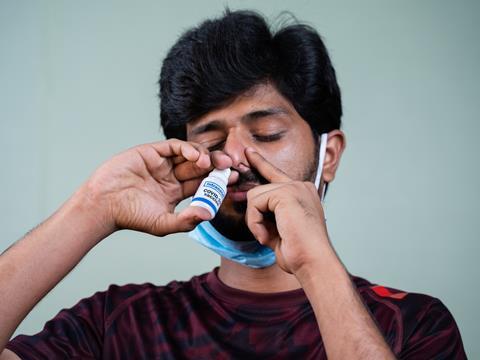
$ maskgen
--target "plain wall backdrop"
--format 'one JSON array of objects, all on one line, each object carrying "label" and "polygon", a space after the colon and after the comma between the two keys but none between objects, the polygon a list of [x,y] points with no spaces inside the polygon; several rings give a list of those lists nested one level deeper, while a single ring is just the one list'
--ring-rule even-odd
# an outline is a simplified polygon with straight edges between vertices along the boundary
[{"label": "plain wall backdrop", "polygon": [[[327,224],[333,244],[349,271],[377,283],[410,291],[427,293],[441,299],[456,317],[469,358],[480,358],[478,305],[480,301],[478,257],[479,253],[480,173],[479,169],[480,55],[480,1],[299,1],[80,1],[28,1],[0,0],[0,150],[1,166],[0,189],[0,251],[56,210],[101,163],[116,153],[137,144],[163,139],[160,129],[156,83],[163,56],[182,32],[206,18],[221,15],[227,5],[232,9],[257,9],[273,21],[282,10],[290,10],[298,19],[313,25],[322,35],[330,52],[343,94],[344,112],[343,122],[348,144],[337,175],[326,197]],[[16,333],[35,333],[62,308],[72,306],[79,300],[113,284],[153,282],[160,285],[174,279],[182,280],[210,270],[220,262],[217,256],[196,244],[184,234],[158,238],[136,232],[124,231],[115,234],[98,245],[25,319]]]}]

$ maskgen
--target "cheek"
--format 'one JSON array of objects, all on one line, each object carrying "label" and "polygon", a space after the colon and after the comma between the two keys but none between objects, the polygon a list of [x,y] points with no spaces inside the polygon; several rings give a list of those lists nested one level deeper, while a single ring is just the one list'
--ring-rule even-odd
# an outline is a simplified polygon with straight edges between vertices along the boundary
[{"label": "cheek", "polygon": [[285,173],[291,178],[295,180],[303,180],[304,175],[307,167],[311,164],[314,149],[313,140],[312,138],[310,142],[302,141],[291,142],[287,145],[283,145],[273,153],[265,154],[264,157],[270,162]]}]

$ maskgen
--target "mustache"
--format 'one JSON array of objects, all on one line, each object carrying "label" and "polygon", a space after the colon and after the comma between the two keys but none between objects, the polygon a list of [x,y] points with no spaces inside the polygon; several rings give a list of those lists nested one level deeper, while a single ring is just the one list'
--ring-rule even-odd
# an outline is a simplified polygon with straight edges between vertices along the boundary
[{"label": "mustache", "polygon": [[252,169],[248,171],[243,173],[239,172],[239,176],[238,180],[235,185],[240,186],[244,184],[261,184],[259,185],[267,184],[270,182],[262,176],[256,169]]}]

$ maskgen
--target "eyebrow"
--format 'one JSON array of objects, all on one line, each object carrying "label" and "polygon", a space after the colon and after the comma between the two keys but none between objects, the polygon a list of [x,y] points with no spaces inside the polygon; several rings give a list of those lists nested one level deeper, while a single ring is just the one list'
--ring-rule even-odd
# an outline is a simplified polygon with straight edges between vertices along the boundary
[{"label": "eyebrow", "polygon": [[[258,119],[274,115],[287,115],[288,113],[284,108],[280,107],[273,107],[271,108],[257,110],[250,112],[246,114],[241,117],[241,122],[249,123]],[[205,124],[197,126],[191,130],[191,135],[197,135],[206,132],[211,131],[220,130],[224,127],[223,122],[219,119],[215,119]]]}]

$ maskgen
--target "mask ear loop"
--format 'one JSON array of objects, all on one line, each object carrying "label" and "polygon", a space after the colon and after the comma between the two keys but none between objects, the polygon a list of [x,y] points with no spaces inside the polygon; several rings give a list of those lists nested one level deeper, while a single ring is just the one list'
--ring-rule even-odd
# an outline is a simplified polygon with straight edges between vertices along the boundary
[{"label": "mask ear loop", "polygon": [[[315,184],[316,188],[319,189],[321,177],[323,170],[323,166],[325,158],[326,152],[326,146],[328,138],[328,133],[323,133],[320,137],[319,161],[319,162],[316,175]],[[324,184],[322,189],[321,196],[321,202],[324,203],[324,199],[326,190],[326,184]]]}]

